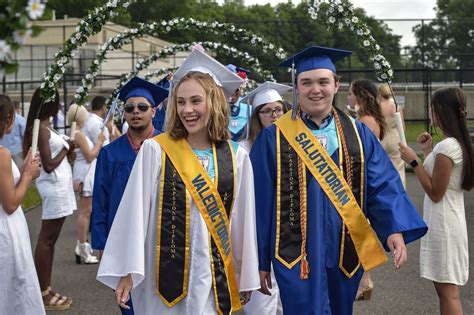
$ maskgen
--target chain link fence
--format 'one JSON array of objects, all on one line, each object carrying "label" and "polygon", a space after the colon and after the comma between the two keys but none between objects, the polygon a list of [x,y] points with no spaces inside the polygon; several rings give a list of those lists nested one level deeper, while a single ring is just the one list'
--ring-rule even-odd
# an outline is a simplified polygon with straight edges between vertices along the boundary
[{"label": "chain link fence", "polygon": [[[395,78],[392,86],[398,105],[404,107],[405,121],[409,122],[423,123],[427,130],[429,125],[428,111],[431,94],[437,89],[450,86],[462,88],[467,96],[467,115],[470,125],[474,127],[474,69],[453,69],[443,70],[421,69],[402,69],[395,71]],[[23,80],[25,81],[2,82],[0,90],[19,102],[22,106],[22,113],[25,118],[28,112],[30,99],[35,89],[41,84],[41,80]],[[346,98],[349,85],[351,81],[363,78],[376,81],[373,69],[340,71],[341,79],[341,87],[336,97],[335,103],[341,108],[345,108],[347,103]],[[77,74],[65,74],[64,83],[59,92],[62,104],[64,104],[64,114],[73,100],[74,92],[81,82],[82,76]],[[98,95],[109,96],[120,76],[100,75],[96,78],[96,85],[89,96],[89,100]]]},{"label": "chain link fence", "polygon": [[[404,107],[405,120],[408,122],[424,122],[427,126],[429,122],[428,111],[431,94],[439,88],[448,87],[459,87],[463,89],[467,96],[467,119],[474,122],[474,69],[448,69],[444,70],[422,69],[401,69],[394,71],[395,78],[391,85],[398,105]],[[349,85],[353,80],[364,78],[376,81],[374,71],[370,69],[365,70],[339,71],[338,74],[342,75],[341,82],[341,88],[336,99],[336,103],[340,106],[346,104],[346,98]]]}]

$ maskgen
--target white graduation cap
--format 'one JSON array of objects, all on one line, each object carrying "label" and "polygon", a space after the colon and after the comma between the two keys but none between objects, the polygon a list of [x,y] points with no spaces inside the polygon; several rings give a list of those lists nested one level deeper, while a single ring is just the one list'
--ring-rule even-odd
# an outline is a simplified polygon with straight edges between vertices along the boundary
[{"label": "white graduation cap", "polygon": [[240,87],[244,81],[238,75],[231,72],[223,65],[216,60],[205,53],[198,50],[199,49],[194,49],[175,73],[172,80],[174,86],[188,73],[194,71],[208,74],[213,78],[217,85],[223,88],[226,96],[229,97],[235,93]]},{"label": "white graduation cap", "polygon": [[290,91],[293,87],[277,83],[267,81],[252,91],[246,96],[242,100],[242,102],[250,103],[255,109],[260,106],[269,103],[279,101],[283,101],[282,97],[281,95],[285,94]]}]

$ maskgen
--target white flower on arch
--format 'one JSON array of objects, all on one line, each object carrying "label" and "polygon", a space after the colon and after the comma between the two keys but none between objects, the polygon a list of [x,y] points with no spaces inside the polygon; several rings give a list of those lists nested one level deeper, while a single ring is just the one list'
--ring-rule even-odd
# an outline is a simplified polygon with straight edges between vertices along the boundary
[{"label": "white flower on arch", "polygon": [[45,4],[41,3],[41,1],[39,0],[29,0],[26,9],[28,13],[29,18],[32,20],[36,20],[42,16],[43,16],[45,9]]}]

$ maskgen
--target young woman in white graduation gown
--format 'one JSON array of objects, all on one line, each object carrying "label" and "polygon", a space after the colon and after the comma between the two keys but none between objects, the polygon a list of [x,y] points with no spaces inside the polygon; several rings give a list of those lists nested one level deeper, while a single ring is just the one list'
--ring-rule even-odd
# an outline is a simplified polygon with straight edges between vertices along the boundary
[{"label": "young woman in white graduation gown", "polygon": [[[176,84],[169,110],[166,134],[145,141],[137,157],[108,238],[98,273],[97,279],[115,290],[117,303],[124,308],[131,290],[135,314],[174,314],[178,315],[227,314],[240,310],[242,305],[248,301],[248,292],[260,288],[257,255],[253,177],[252,167],[247,152],[229,139],[228,127],[229,113],[224,92],[231,92],[235,84],[227,83],[227,79],[235,80],[234,76],[214,60],[200,51],[194,50],[175,75]],[[165,225],[161,203],[167,200],[163,196],[164,161],[164,149],[157,139],[163,136],[178,142],[184,139],[192,154],[185,157],[186,162],[198,158],[206,172],[213,181],[216,176],[215,143],[227,143],[231,149],[234,165],[234,197],[229,217],[230,227],[231,260],[235,273],[227,274],[229,280],[235,276],[235,282],[238,288],[237,297],[237,308],[234,300],[232,309],[225,312],[220,308],[220,293],[216,289],[215,266],[212,262],[210,251],[210,231],[202,214],[186,186],[186,199],[190,209],[185,222],[189,229],[187,250],[189,254],[186,258],[183,291],[180,297],[171,302],[164,297],[168,288],[159,287],[158,271],[163,267],[168,253],[162,252],[157,258],[157,242],[166,231],[157,227]],[[172,278],[165,286],[177,287]],[[177,208],[177,213],[185,210]],[[166,152],[166,158],[172,155]],[[161,271],[160,277],[166,277]]]}]

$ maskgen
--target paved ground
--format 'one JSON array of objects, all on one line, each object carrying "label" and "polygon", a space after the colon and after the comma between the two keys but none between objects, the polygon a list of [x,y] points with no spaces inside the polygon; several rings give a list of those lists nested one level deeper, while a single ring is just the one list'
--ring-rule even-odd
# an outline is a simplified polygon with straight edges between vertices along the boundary
[{"label": "paved ground", "polygon": [[[372,277],[375,283],[375,287],[371,301],[356,302],[354,314],[438,314],[438,302],[432,283],[419,277],[419,242],[409,245],[409,261],[401,270],[395,271],[390,263],[372,272]],[[73,297],[75,305],[64,314],[120,314],[118,308],[113,299],[113,292],[95,280],[97,265],[76,265],[73,253],[76,241],[75,224],[75,216],[67,219],[56,248],[52,287],[58,292]],[[472,280],[461,289],[462,298],[465,314],[474,314],[474,281]],[[411,197],[418,209],[422,209],[423,193],[420,186],[413,175],[408,175],[408,190]],[[468,231],[470,239],[474,240],[474,191],[465,195]],[[40,208],[28,212],[26,216],[30,227],[30,235],[34,246],[39,231],[40,217]],[[474,258],[474,242],[470,241],[470,273],[473,274]],[[58,314],[58,312],[51,312],[51,314]]]}]

